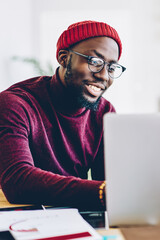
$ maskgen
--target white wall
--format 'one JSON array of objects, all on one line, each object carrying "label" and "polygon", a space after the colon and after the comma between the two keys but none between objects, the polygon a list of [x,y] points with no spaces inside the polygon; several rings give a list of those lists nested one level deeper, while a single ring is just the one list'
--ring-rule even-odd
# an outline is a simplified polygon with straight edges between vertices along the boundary
[{"label": "white wall", "polygon": [[127,70],[120,79],[117,79],[105,95],[115,106],[118,112],[155,112],[160,111],[160,69],[159,65],[160,45],[160,0],[136,0],[132,1],[126,0],[116,0],[112,1],[106,0],[82,0],[79,2],[72,0],[63,1],[45,0],[0,0],[1,5],[0,12],[0,27],[1,31],[0,46],[0,90],[4,89],[14,82],[20,81],[26,78],[37,75],[30,66],[21,62],[10,61],[10,58],[14,55],[39,58],[43,65],[49,60],[56,68],[55,53],[55,49],[56,41],[60,33],[64,29],[70,24],[78,20],[90,19],[103,20],[115,27],[118,31],[122,40],[123,46],[123,51],[120,63],[126,66]]},{"label": "white wall", "polygon": [[33,39],[32,34],[32,11],[31,0],[0,0],[0,90],[2,90],[9,86],[13,83],[22,80],[27,77],[30,77],[33,73],[32,69],[31,69],[26,65],[20,62],[16,62],[12,60],[12,56],[30,56],[33,54],[32,43]]}]

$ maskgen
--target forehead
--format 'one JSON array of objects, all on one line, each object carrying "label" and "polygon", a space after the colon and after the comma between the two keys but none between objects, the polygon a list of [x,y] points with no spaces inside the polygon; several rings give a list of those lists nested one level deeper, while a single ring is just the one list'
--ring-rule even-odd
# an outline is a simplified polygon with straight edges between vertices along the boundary
[{"label": "forehead", "polygon": [[95,51],[99,53],[104,56],[105,60],[113,60],[117,61],[118,59],[119,53],[119,49],[118,45],[116,41],[110,38],[106,37],[95,37],[93,38],[87,39],[75,45],[73,49],[74,49],[77,51],[79,51],[88,54],[93,54],[94,52]]}]

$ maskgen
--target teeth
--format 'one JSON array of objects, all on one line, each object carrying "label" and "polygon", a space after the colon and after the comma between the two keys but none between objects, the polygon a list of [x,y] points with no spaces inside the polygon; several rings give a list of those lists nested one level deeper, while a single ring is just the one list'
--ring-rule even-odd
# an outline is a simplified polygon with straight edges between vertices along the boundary
[{"label": "teeth", "polygon": [[97,92],[98,92],[102,89],[101,88],[91,85],[88,85],[90,88]]}]

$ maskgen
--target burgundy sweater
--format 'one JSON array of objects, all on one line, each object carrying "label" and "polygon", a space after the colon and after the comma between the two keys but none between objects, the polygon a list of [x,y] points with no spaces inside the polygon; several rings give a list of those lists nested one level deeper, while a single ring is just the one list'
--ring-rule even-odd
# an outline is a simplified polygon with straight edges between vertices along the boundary
[{"label": "burgundy sweater", "polygon": [[[103,115],[107,112],[115,112],[114,107],[106,100],[102,98],[97,112],[83,108],[74,113],[68,111],[66,115],[66,107],[65,90],[56,73],[53,77],[42,76],[34,78],[15,84],[0,94],[0,183],[3,191],[9,202],[14,203],[47,204],[57,206],[67,206],[76,207],[80,209],[102,209],[101,203],[99,199],[99,187],[104,179],[103,136],[103,126],[102,128]],[[91,168],[93,180],[87,180],[87,171]]]}]

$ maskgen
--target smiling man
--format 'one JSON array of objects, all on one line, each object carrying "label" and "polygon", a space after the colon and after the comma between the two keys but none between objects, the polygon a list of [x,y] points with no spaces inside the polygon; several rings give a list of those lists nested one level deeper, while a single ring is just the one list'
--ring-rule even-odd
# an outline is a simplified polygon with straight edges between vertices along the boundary
[{"label": "smiling man", "polygon": [[[91,109],[96,110],[101,97],[105,90],[112,84],[113,80],[108,73],[108,69],[104,65],[111,62],[116,63],[118,59],[119,55],[119,51],[117,43],[113,39],[106,37],[98,37],[94,38],[91,38],[76,44],[77,45],[67,50],[60,50],[59,53],[58,60],[60,64],[59,74],[60,78],[63,83],[69,90],[72,97],[74,92],[74,99],[77,106],[75,107],[79,108],[83,106]],[[105,58],[108,61],[105,64]],[[91,55],[93,58],[89,59]]]},{"label": "smiling man", "polygon": [[[57,42],[57,59],[60,65],[52,77],[47,76],[37,77],[23,81],[12,86],[0,94],[0,182],[3,190],[8,200],[13,203],[47,204],[57,206],[63,206],[76,207],[80,209],[96,210],[105,209],[105,193],[103,143],[103,117],[105,113],[111,112],[115,112],[114,107],[106,100],[102,96],[105,91],[110,87],[114,79],[120,77],[125,68],[118,63],[121,55],[122,49],[121,41],[115,29],[103,22],[87,21],[83,21],[72,25],[62,33]],[[93,180],[87,180],[88,169],[91,169]]]}]

